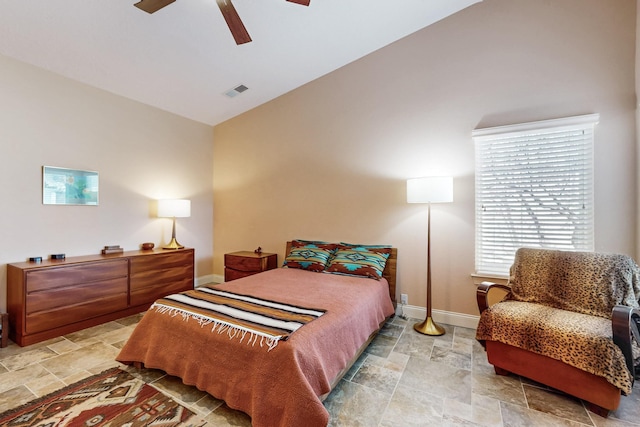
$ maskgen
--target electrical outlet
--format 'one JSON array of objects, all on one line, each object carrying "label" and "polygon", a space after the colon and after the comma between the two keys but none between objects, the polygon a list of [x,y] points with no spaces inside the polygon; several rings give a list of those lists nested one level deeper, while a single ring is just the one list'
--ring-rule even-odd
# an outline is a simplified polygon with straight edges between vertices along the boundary
[{"label": "electrical outlet", "polygon": [[401,304],[406,305],[408,304],[408,295],[406,294],[401,294]]}]

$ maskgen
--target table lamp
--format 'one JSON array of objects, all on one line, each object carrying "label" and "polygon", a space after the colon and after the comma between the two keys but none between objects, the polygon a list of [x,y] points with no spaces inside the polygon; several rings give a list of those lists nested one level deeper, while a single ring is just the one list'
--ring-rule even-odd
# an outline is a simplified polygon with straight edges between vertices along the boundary
[{"label": "table lamp", "polygon": [[191,205],[190,200],[178,199],[165,199],[163,200],[158,200],[157,216],[160,217],[173,218],[172,236],[171,240],[163,249],[171,250],[184,248],[184,246],[179,244],[176,239],[176,217],[190,217]]}]

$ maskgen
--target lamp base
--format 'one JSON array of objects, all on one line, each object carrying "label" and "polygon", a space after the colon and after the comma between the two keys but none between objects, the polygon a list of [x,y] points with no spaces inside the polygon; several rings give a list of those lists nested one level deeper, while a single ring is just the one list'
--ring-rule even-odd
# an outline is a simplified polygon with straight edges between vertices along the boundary
[{"label": "lamp base", "polygon": [[184,248],[184,246],[179,244],[175,238],[174,236],[169,243],[165,246],[163,246],[163,249],[171,250],[182,249]]},{"label": "lamp base", "polygon": [[424,322],[414,324],[414,330],[422,334],[434,336],[439,336],[445,334],[445,329],[435,323],[431,317],[427,317]]}]

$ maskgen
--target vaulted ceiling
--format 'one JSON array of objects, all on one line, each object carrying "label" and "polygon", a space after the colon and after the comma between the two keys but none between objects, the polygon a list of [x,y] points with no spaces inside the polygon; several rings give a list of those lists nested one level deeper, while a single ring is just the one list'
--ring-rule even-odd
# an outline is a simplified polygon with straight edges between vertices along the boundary
[{"label": "vaulted ceiling", "polygon": [[[309,7],[283,0],[233,0],[233,4],[252,39],[249,43],[236,45],[215,0],[178,0],[150,15],[134,6],[137,0],[0,0],[0,53],[104,90],[204,123],[214,125],[279,96],[425,27],[481,0],[311,0]],[[239,85],[249,88],[233,98],[224,94]]]}]

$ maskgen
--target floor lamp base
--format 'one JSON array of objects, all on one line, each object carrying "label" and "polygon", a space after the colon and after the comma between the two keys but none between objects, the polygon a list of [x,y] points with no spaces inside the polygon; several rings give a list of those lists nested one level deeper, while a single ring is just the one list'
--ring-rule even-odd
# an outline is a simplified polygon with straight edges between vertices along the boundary
[{"label": "floor lamp base", "polygon": [[414,330],[422,334],[434,336],[439,336],[445,334],[445,329],[435,323],[431,317],[427,317],[424,322],[414,324]]}]

